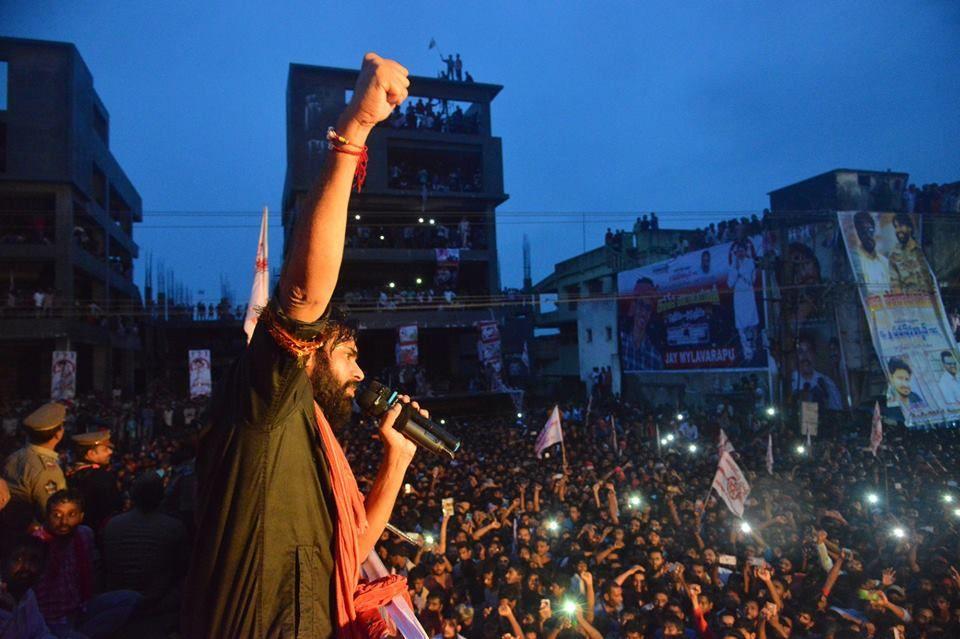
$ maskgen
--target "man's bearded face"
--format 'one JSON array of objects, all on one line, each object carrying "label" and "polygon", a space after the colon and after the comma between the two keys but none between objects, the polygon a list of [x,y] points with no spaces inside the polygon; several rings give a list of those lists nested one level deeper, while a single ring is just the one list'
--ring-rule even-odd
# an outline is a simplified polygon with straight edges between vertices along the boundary
[{"label": "man's bearded face", "polygon": [[309,374],[315,400],[332,427],[336,430],[346,426],[349,422],[352,411],[352,403],[359,383],[350,374],[349,370],[339,370],[344,367],[336,366],[336,354],[332,355],[323,350],[316,352],[314,368]]},{"label": "man's bearded face", "polygon": [[906,246],[912,238],[913,229],[909,225],[903,224],[897,224],[895,221],[894,226],[895,233],[898,241],[901,246],[906,247]]}]

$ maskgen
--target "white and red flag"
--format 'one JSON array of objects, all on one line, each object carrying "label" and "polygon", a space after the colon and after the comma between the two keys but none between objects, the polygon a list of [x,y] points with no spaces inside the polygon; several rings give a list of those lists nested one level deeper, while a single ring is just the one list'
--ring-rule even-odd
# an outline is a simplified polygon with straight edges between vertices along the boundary
[{"label": "white and red flag", "polygon": [[731,511],[739,517],[743,516],[745,503],[750,491],[750,487],[743,473],[733,458],[729,453],[725,452],[721,454],[718,466],[712,485]]},{"label": "white and red flag", "polygon": [[247,337],[247,343],[251,339],[258,320],[260,310],[267,305],[269,294],[268,240],[268,209],[264,206],[255,263],[255,271],[251,294],[244,322],[243,329]]},{"label": "white and red flag", "polygon": [[876,456],[883,439],[882,418],[879,403],[875,401],[875,406],[872,421],[869,450]]},{"label": "white and red flag", "polygon": [[718,450],[718,454],[721,455],[724,453],[728,453],[731,454],[735,452],[734,448],[732,444],[723,429],[721,428],[719,432]]},{"label": "white and red flag", "polygon": [[544,451],[551,446],[563,442],[563,437],[561,423],[558,406],[556,404],[548,418],[543,429],[536,440],[535,451],[537,458],[541,458]]}]

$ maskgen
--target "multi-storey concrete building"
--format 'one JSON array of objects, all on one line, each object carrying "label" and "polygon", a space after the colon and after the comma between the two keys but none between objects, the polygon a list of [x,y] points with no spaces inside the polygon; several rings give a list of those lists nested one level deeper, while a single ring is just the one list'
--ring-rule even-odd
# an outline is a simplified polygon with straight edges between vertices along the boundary
[{"label": "multi-storey concrete building", "polygon": [[74,45],[66,43],[0,38],[0,80],[4,85],[4,102],[0,107],[0,272],[6,292],[0,326],[0,397],[41,397],[48,393],[53,350],[76,350],[78,392],[134,386],[134,352],[140,345],[134,330],[119,319],[119,312],[133,313],[140,307],[140,295],[133,279],[133,261],[139,249],[133,239],[133,224],[142,220],[141,198],[110,150],[110,116],[94,87],[93,76]]},{"label": "multi-storey concrete building", "polygon": [[[500,290],[496,243],[495,208],[509,197],[504,193],[501,140],[492,133],[490,104],[503,87],[491,84],[460,82],[412,76],[408,101],[388,120],[376,128],[368,140],[369,164],[365,187],[351,198],[344,263],[335,299],[348,305],[362,328],[361,345],[366,369],[375,373],[394,365],[397,327],[416,323],[419,330],[419,363],[427,369],[435,391],[452,394],[465,389],[468,380],[478,372],[475,322],[502,318],[495,299]],[[283,222],[288,239],[327,154],[325,136],[350,98],[358,74],[355,70],[291,64],[287,90],[287,170],[283,196]]]},{"label": "multi-storey concrete building", "polygon": [[629,232],[623,236],[629,246],[605,245],[557,263],[553,271],[531,289],[539,301],[534,319],[538,334],[533,351],[534,366],[541,380],[540,390],[562,390],[580,396],[585,384],[589,388],[593,368],[610,367],[612,374],[612,389],[614,393],[621,393],[620,359],[618,354],[617,299],[617,273],[666,259],[684,239],[691,239],[699,233],[689,230],[661,229],[634,240]]}]

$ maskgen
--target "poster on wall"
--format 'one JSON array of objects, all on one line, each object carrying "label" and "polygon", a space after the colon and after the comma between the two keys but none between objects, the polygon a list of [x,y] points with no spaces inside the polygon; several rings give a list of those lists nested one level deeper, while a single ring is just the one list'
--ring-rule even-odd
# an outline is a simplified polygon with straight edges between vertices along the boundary
[{"label": "poster on wall", "polygon": [[475,323],[478,332],[477,351],[479,360],[487,382],[488,389],[498,391],[507,389],[502,378],[503,365],[500,332],[496,321],[489,320]]},{"label": "poster on wall", "polygon": [[460,262],[460,249],[454,248],[443,248],[441,249],[435,249],[436,265],[436,270],[434,280],[434,284],[442,291],[449,289],[456,289],[457,285]]},{"label": "poster on wall", "polygon": [[619,308],[618,313],[621,365],[623,372],[713,370],[749,370],[766,369],[768,363],[765,344],[760,259],[765,252],[761,236],[753,236],[686,253],[670,260],[618,273]]},{"label": "poster on wall", "polygon": [[417,324],[411,324],[398,327],[397,331],[396,356],[396,364],[399,366],[415,366],[418,362],[418,328]]},{"label": "poster on wall", "polygon": [[188,354],[190,397],[191,399],[203,396],[208,396],[212,393],[211,360],[210,352],[207,348],[202,350],[189,350]]},{"label": "poster on wall", "polygon": [[51,400],[65,400],[74,399],[76,392],[76,375],[77,353],[73,351],[54,351],[52,356],[51,377]]},{"label": "poster on wall", "polygon": [[839,223],[874,347],[888,381],[887,400],[887,416],[902,418],[908,427],[930,426],[960,419],[960,382],[957,347],[940,295],[936,280],[921,249],[917,217],[907,213],[879,213],[864,211],[838,212]]},{"label": "poster on wall", "polygon": [[789,398],[794,403],[814,403],[821,411],[838,411],[846,406],[849,386],[846,364],[834,310],[837,300],[832,296],[830,282],[841,280],[840,269],[846,266],[841,240],[838,243],[836,223],[827,223],[798,226],[787,229],[786,244],[777,277],[780,288],[780,316],[779,339],[771,340],[772,353],[781,373],[788,384]]}]

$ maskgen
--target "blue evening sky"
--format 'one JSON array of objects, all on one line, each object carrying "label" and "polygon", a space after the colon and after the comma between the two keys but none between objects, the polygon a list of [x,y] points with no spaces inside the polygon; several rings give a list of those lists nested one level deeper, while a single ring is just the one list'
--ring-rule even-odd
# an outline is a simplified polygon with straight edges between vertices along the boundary
[{"label": "blue evening sky", "polygon": [[[216,297],[221,273],[227,276],[239,301],[245,301],[251,280],[260,206],[271,206],[271,265],[280,265],[279,206],[285,168],[285,85],[289,62],[356,67],[367,49],[398,59],[417,75],[434,76],[441,63],[426,44],[435,36],[443,53],[459,52],[476,80],[505,85],[493,108],[493,132],[503,138],[506,202],[498,227],[502,282],[508,286],[520,286],[522,234],[531,236],[534,282],[547,274],[554,263],[600,243],[606,226],[627,226],[638,211],[661,211],[662,227],[696,227],[731,215],[720,212],[762,210],[768,191],[836,167],[908,171],[916,183],[960,180],[960,2],[917,2],[464,2],[238,3],[216,2],[66,2],[6,0],[0,4],[0,31],[4,35],[74,42],[92,71],[96,87],[111,115],[111,148],[143,198],[145,217],[134,238],[196,292]],[[583,220],[560,212],[587,212]],[[142,259],[135,276],[142,286]]]}]

